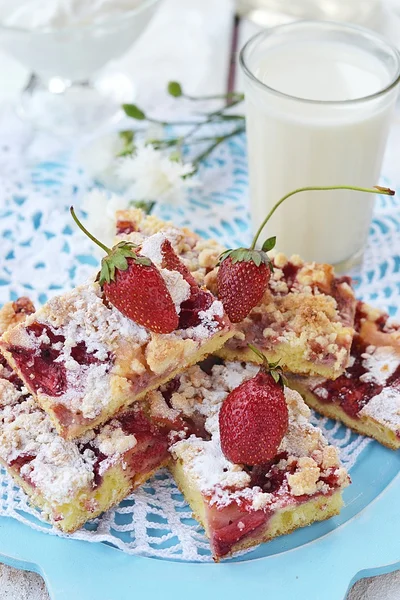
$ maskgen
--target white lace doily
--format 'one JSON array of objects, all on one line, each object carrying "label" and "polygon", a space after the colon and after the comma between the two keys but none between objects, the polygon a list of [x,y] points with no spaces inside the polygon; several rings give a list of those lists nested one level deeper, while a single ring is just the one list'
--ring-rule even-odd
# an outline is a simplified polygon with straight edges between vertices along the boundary
[{"label": "white lace doily", "polygon": [[[93,184],[68,157],[30,168],[21,162],[27,143],[26,134],[22,129],[4,138],[0,154],[0,303],[28,294],[36,303],[43,303],[50,297],[84,280],[98,264],[90,242],[79,233],[71,221],[68,208],[73,203],[78,208],[82,197]],[[95,542],[108,542],[128,553],[180,560],[211,561],[208,543],[202,530],[191,517],[191,512],[169,474],[163,470],[133,495],[70,537]],[[247,174],[245,138],[234,138],[218,149],[206,163],[200,174],[203,186],[193,191],[185,207],[170,209],[164,207],[157,211],[161,217],[171,219],[178,225],[188,225],[201,234],[214,237],[226,244],[246,243],[249,239],[246,199],[247,191]],[[400,200],[396,197],[379,197],[363,268],[358,275],[360,297],[395,314],[400,290]],[[4,470],[0,470],[0,515],[11,516],[38,530],[55,535],[62,535],[42,520],[37,511],[30,507],[24,494],[14,485]],[[321,427],[329,441],[338,446],[344,465],[350,470],[370,441],[324,418],[314,416],[313,421]]]}]

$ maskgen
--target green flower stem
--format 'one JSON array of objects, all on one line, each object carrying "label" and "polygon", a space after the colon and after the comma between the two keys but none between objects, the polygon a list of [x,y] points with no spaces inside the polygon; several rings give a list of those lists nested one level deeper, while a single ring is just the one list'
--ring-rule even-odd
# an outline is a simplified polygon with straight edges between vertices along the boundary
[{"label": "green flower stem", "polygon": [[75,222],[82,231],[96,244],[101,248],[108,254],[111,252],[111,251],[112,250],[103,244],[88,231],[79,220],[75,213],[74,209],[71,205],[70,210],[70,212]]},{"label": "green flower stem", "polygon": [[155,118],[151,118],[146,116],[146,119],[148,122],[158,124],[164,126],[184,126],[197,125],[200,123],[204,123],[199,121],[198,120],[194,121],[165,121],[159,120]]},{"label": "green flower stem", "polygon": [[287,194],[276,203],[261,224],[254,237],[250,248],[251,250],[255,248],[258,239],[264,227],[280,205],[288,198],[298,193],[309,191],[347,190],[349,190],[375,194],[394,195],[395,192],[387,188],[379,187],[379,186],[372,188],[367,188],[345,185],[343,186],[316,186],[299,188]]},{"label": "green flower stem", "polygon": [[201,101],[216,100],[220,99],[225,100],[231,100],[244,101],[244,94],[236,92],[229,92],[226,94],[207,95],[201,96],[192,96],[184,93],[180,96],[192,101]]},{"label": "green flower stem", "polygon": [[[181,144],[190,146],[210,141],[215,141],[220,138],[224,137],[226,139],[224,136],[207,136],[203,137],[199,137],[192,140],[187,140],[184,138],[174,138],[167,140],[151,140],[149,143],[157,148],[167,147],[176,144]],[[238,134],[245,131],[245,127],[234,130]]]},{"label": "green flower stem", "polygon": [[210,155],[216,147],[226,140],[239,134],[245,131],[245,127],[241,127],[233,130],[233,131],[225,135],[216,137],[214,143],[210,145],[207,149],[196,157],[193,159],[192,164],[197,168],[199,163]]}]

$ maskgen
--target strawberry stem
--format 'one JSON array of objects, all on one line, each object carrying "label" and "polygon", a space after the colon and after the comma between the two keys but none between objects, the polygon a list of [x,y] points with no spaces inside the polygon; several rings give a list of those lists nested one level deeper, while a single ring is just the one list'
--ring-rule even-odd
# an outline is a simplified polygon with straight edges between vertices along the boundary
[{"label": "strawberry stem", "polygon": [[259,237],[266,224],[277,209],[285,200],[294,195],[301,192],[312,191],[342,190],[350,190],[369,193],[388,195],[395,195],[394,191],[388,188],[377,186],[373,188],[366,188],[354,186],[344,185],[342,186],[316,186],[299,188],[287,194],[276,203],[261,224],[256,233],[250,247],[251,250],[255,249],[256,244]]},{"label": "strawberry stem", "polygon": [[74,209],[71,205],[70,210],[70,212],[75,222],[82,231],[95,243],[101,248],[102,248],[108,255],[111,251],[112,250],[103,244],[88,231],[79,220],[75,213]]}]

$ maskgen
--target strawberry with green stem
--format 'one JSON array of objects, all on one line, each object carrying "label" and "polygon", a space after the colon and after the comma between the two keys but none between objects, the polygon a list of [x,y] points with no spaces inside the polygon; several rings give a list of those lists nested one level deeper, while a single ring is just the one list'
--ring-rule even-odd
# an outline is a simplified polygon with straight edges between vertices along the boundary
[{"label": "strawberry with green stem", "polygon": [[107,254],[101,261],[101,269],[98,280],[107,300],[125,316],[156,333],[169,333],[178,328],[179,318],[174,303],[163,278],[159,271],[149,258],[140,254],[140,246],[130,242],[122,241],[112,248],[108,248],[93,236],[82,224],[71,207],[70,212],[78,227]]},{"label": "strawberry with green stem", "polygon": [[305,187],[297,189],[287,194],[275,204],[261,224],[254,237],[250,248],[240,248],[227,250],[220,255],[218,263],[219,267],[217,276],[218,294],[230,319],[234,323],[242,321],[261,300],[267,288],[273,266],[267,252],[274,248],[276,241],[275,237],[268,238],[262,245],[260,250],[256,249],[256,245],[264,227],[280,205],[288,198],[298,193],[309,191],[342,190],[350,190],[368,193],[394,195],[395,191],[383,187],[365,188],[353,186],[319,186],[317,187]]},{"label": "strawberry with green stem", "polygon": [[285,381],[281,370],[277,363],[269,364],[266,357],[253,346],[249,344],[249,348],[262,360],[263,364],[256,376],[249,380],[245,381],[231,392],[224,401],[219,414],[219,423],[221,446],[223,453],[227,459],[236,464],[258,465],[267,463],[277,455],[282,440],[288,429],[288,410],[284,393],[284,385]]}]

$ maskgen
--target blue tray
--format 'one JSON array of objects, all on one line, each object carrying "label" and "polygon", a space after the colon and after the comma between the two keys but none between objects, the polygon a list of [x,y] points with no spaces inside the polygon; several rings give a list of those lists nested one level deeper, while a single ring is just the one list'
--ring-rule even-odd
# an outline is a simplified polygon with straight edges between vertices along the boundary
[{"label": "blue tray", "polygon": [[293,534],[263,545],[252,553],[236,560],[218,564],[192,563],[131,556],[106,544],[90,543],[46,535],[31,529],[11,518],[0,518],[0,558],[6,564],[39,573],[44,577],[52,600],[127,600],[140,595],[152,599],[158,597],[162,588],[163,600],[184,600],[189,596],[194,599],[229,597],[233,600],[262,593],[285,600],[342,600],[350,586],[360,578],[387,572],[400,567],[400,523],[398,506],[400,495],[399,455],[372,442],[364,451],[367,456],[359,458],[354,469],[353,484],[345,492],[346,506],[339,517],[297,531]]},{"label": "blue tray", "polygon": [[[53,600],[130,600],[136,596],[143,596],[152,600],[162,595],[164,600],[231,598],[241,600],[256,593],[287,600],[342,600],[350,586],[360,578],[390,571],[400,567],[400,523],[399,514],[400,486],[400,453],[391,452],[374,442],[366,447],[351,472],[353,483],[344,493],[345,507],[340,516],[298,531],[264,545],[243,557],[219,564],[187,562],[132,556],[104,543],[90,543],[41,533],[11,518],[0,517],[0,560],[12,566],[38,572],[43,576]],[[216,236],[223,241],[243,241],[246,236],[247,219],[243,200],[247,187],[246,163],[243,138],[225,146],[214,159],[216,168],[224,168],[233,174],[225,189],[211,192],[213,164],[207,165],[212,177],[205,187],[208,197],[191,199],[190,209],[185,214],[179,209],[170,214],[163,209],[160,216],[174,219],[177,224],[196,224],[199,232]],[[56,230],[57,219],[50,218],[53,204],[66,212],[71,198],[60,199],[66,165],[53,163],[33,172],[32,179],[39,197],[48,199],[47,209],[37,213],[27,210],[31,201],[17,190],[2,213],[2,244],[10,240],[10,248],[15,246],[29,258],[31,240],[41,232],[44,239],[63,239],[62,253],[70,253],[71,228]],[[400,226],[400,207],[397,199],[382,198],[379,202],[379,215],[374,221],[371,233],[371,249],[384,248],[386,253],[363,273],[364,298],[395,313],[398,305],[400,260],[395,242]],[[15,270],[13,251],[6,255],[9,267],[0,265],[0,284],[10,290],[10,299],[27,292],[40,302],[46,302],[47,289],[37,290],[19,280],[9,282]],[[31,236],[21,240],[17,234],[21,222],[25,227],[28,220],[32,221]],[[98,262],[82,253],[70,258],[91,265]],[[75,284],[75,271],[71,270],[69,285]],[[227,201],[229,204],[229,223],[225,221]],[[75,188],[71,188],[71,193],[79,195]],[[231,160],[229,169],[223,166]],[[53,295],[57,287],[48,290]],[[54,229],[48,232],[49,222]]]}]

